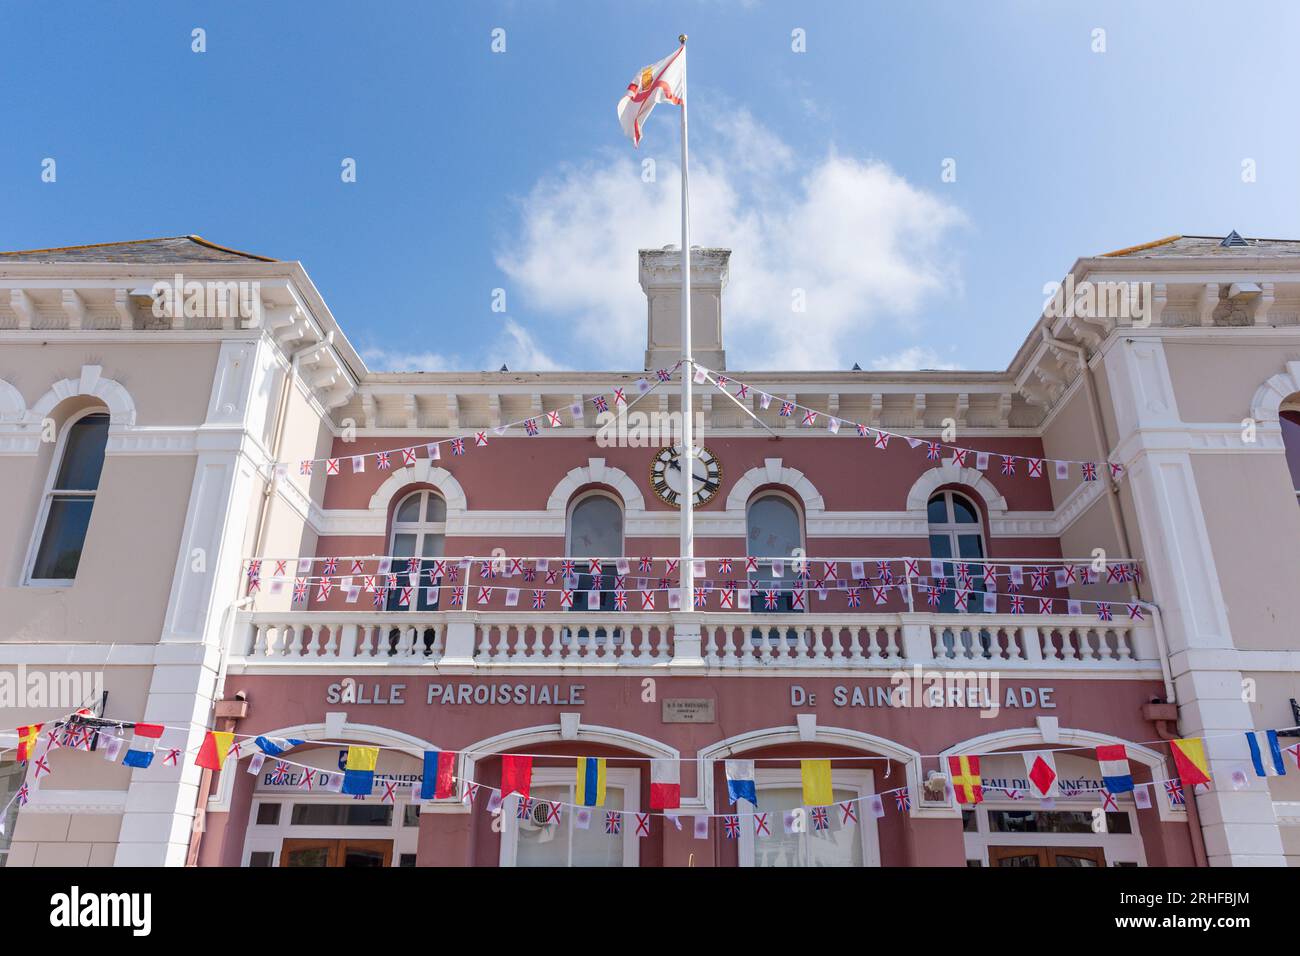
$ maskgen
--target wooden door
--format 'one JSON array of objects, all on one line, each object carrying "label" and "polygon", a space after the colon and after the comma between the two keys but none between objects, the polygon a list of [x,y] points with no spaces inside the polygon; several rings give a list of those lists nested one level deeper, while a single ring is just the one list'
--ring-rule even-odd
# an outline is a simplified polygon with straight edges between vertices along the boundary
[{"label": "wooden door", "polygon": [[989,846],[989,861],[991,867],[1106,867],[1104,852],[1101,847],[1035,847]]},{"label": "wooden door", "polygon": [[335,867],[387,867],[391,865],[393,845],[391,840],[339,839],[285,839],[282,843],[280,861],[281,867],[314,867],[318,868]]}]

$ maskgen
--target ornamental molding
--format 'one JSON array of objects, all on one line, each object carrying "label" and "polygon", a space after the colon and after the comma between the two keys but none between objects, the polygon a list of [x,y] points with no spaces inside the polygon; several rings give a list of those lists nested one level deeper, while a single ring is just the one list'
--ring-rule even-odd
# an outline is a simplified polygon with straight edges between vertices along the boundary
[{"label": "ornamental molding", "polygon": [[117,428],[134,428],[136,421],[136,406],[127,389],[115,380],[104,377],[102,367],[97,365],[83,365],[79,379],[68,378],[55,383],[26,413],[26,421],[30,424],[38,423],[45,419],[56,406],[67,399],[79,396],[89,396],[98,399],[108,408],[111,425]]},{"label": "ornamental molding", "polygon": [[947,485],[962,485],[973,489],[982,499],[990,518],[1003,516],[1009,511],[1006,500],[989,479],[980,471],[974,468],[958,466],[951,458],[921,474],[908,492],[906,501],[908,513],[924,514],[931,496],[936,490]]},{"label": "ornamental molding", "polygon": [[595,484],[604,485],[614,488],[621,498],[623,503],[625,522],[642,517],[646,511],[643,497],[637,485],[627,473],[618,468],[607,465],[604,458],[590,458],[586,467],[574,468],[556,485],[548,498],[547,513],[565,516],[573,495],[584,487]]},{"label": "ornamental molding", "polygon": [[802,501],[805,520],[810,521],[823,515],[825,511],[824,499],[813,483],[799,470],[785,466],[782,458],[767,458],[763,467],[751,468],[737,480],[727,498],[726,509],[727,513],[744,515],[750,500],[760,488],[775,485],[787,488]]},{"label": "ornamental molding", "polygon": [[386,527],[388,506],[396,495],[405,488],[413,484],[430,484],[437,489],[445,501],[448,523],[464,514],[467,509],[467,502],[462,486],[450,472],[436,465],[429,459],[417,459],[414,464],[393,471],[371,497],[369,506],[372,512],[378,511]]},{"label": "ornamental molding", "polygon": [[1258,387],[1250,403],[1251,416],[1258,422],[1275,422],[1279,420],[1279,413],[1283,402],[1300,391],[1300,360],[1286,363],[1286,370],[1269,378]]}]

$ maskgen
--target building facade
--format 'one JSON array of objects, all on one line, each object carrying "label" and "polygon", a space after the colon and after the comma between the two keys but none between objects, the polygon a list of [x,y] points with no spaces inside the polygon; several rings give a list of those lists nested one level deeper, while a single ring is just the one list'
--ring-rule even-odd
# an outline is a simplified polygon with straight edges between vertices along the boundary
[{"label": "building facade", "polygon": [[[1076,262],[1004,372],[743,372],[726,368],[724,306],[729,252],[697,249],[692,256],[697,435],[696,592],[683,608],[676,590],[681,459],[656,440],[679,409],[678,252],[641,251],[638,277],[647,297],[646,369],[629,372],[371,373],[299,264],[242,253],[191,237],[0,254],[0,482],[11,506],[0,512],[0,850],[7,865],[743,865],[1285,865],[1300,861],[1300,772],[1260,780],[1250,770],[1245,731],[1295,726],[1296,642],[1285,607],[1300,561],[1300,441],[1300,312],[1300,242],[1181,236]],[[18,727],[54,723],[85,707],[103,734],[21,754]],[[800,827],[801,759],[831,760],[832,819]],[[379,747],[375,794],[359,800],[329,788],[351,747]],[[1181,788],[1166,740],[1203,737],[1214,782]],[[606,799],[589,818],[575,789],[575,760],[605,757]],[[1138,789],[1105,793],[1095,747],[1123,743]],[[417,801],[426,752],[453,751],[454,793]],[[532,756],[531,806],[498,797],[505,754]],[[134,722],[165,726],[148,768],[126,767],[109,739],[142,740]],[[1055,751],[1057,795],[1043,803],[1028,788],[1024,752]],[[729,800],[727,760],[753,760],[758,811]],[[979,756],[984,802],[959,804],[952,756]],[[219,771],[198,768],[193,757],[212,728],[242,741]],[[681,781],[676,814],[652,812],[650,793],[665,769]],[[256,736],[301,742],[265,761]]]}]

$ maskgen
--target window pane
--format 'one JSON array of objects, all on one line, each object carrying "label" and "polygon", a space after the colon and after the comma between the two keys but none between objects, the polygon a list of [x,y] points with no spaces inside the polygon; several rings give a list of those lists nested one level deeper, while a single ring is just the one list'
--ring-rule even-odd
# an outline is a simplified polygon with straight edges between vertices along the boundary
[{"label": "window pane", "polygon": [[93,497],[57,497],[52,499],[44,531],[32,573],[34,579],[75,579],[93,505]]},{"label": "window pane", "polygon": [[415,556],[415,551],[417,535],[412,533],[400,533],[393,536],[393,557],[410,557]]},{"label": "window pane", "polygon": [[952,557],[951,544],[951,540],[948,535],[936,534],[929,535],[930,553],[932,558],[948,558]]},{"label": "window pane", "polygon": [[[624,808],[622,788],[610,786],[607,790],[605,807],[591,808],[590,828],[584,830],[573,825],[576,807],[564,806],[559,823],[538,824],[532,819],[518,821],[516,865],[522,867],[553,866],[576,866],[619,867],[624,863],[623,836],[607,835],[604,830],[604,813],[608,810],[619,810]],[[532,787],[533,800],[549,800],[572,803],[574,798],[570,787],[565,785]],[[513,815],[516,807],[511,803],[507,809]],[[624,827],[633,825],[630,818],[623,822]]]},{"label": "window pane", "polygon": [[1300,491],[1300,413],[1288,410],[1281,412],[1279,416],[1287,463],[1290,471],[1293,490]]},{"label": "window pane", "polygon": [[293,804],[291,819],[291,825],[320,826],[390,826],[392,821],[393,805],[369,804],[360,801],[347,803],[321,803]]},{"label": "window pane", "polygon": [[963,558],[973,559],[984,558],[981,537],[977,535],[960,534],[958,538],[959,556]]},{"label": "window pane", "polygon": [[799,516],[794,507],[784,498],[773,495],[761,498],[750,505],[747,520],[748,526],[747,531],[750,555],[789,558],[802,544]]},{"label": "window pane", "polygon": [[932,524],[944,524],[948,523],[948,519],[945,499],[942,494],[931,498],[928,504],[928,521]]},{"label": "window pane", "polygon": [[445,522],[446,518],[446,505],[442,498],[434,493],[430,492],[427,498],[426,512],[425,521],[432,523],[438,523]]},{"label": "window pane", "polygon": [[571,515],[570,540],[570,552],[571,556],[593,557],[622,556],[622,512],[618,504],[608,497],[597,495],[582,500],[574,508]]},{"label": "window pane", "polygon": [[[760,799],[762,810],[770,813],[769,821],[776,820],[771,836],[754,840],[755,865],[761,867],[849,867],[863,865],[861,836],[857,826],[835,829],[817,830],[812,827],[810,814],[806,815],[807,828],[805,833],[785,833],[782,824],[784,811],[803,806],[802,789],[797,786],[787,787],[761,787]],[[837,787],[833,792],[835,801],[857,800],[859,793]],[[742,819],[742,824],[752,825],[752,821]]]},{"label": "window pane", "polygon": [[409,496],[400,503],[395,513],[394,520],[400,522],[407,522],[414,523],[420,521],[420,494],[417,493]]},{"label": "window pane", "polygon": [[92,491],[97,489],[102,469],[109,422],[108,415],[89,415],[77,421],[70,427],[54,488],[60,490],[73,490]]},{"label": "window pane", "polygon": [[279,822],[281,805],[278,803],[261,803],[258,808],[256,819],[257,825],[277,825]]},{"label": "window pane", "polygon": [[421,552],[421,557],[442,557],[444,554],[444,537],[441,535],[426,533],[423,537]]},{"label": "window pane", "polygon": [[965,523],[974,524],[978,523],[978,514],[970,503],[966,500],[956,495],[952,495],[952,501],[954,514],[956,523]]}]

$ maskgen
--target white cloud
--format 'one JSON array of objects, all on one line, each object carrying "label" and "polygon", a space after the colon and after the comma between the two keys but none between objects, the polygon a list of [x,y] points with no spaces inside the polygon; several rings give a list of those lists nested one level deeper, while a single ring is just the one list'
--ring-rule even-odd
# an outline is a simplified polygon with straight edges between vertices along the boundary
[{"label": "white cloud", "polygon": [[[691,164],[692,244],[733,248],[729,286],[724,295],[724,338],[732,368],[840,368],[862,354],[869,331],[875,344],[884,321],[914,320],[925,305],[961,290],[949,237],[966,221],[960,211],[944,199],[913,186],[881,162],[843,156],[832,151],[800,170],[793,149],[741,109],[708,123]],[[666,145],[660,153],[609,153],[542,178],[520,204],[518,232],[498,248],[497,263],[515,285],[513,302],[524,304],[532,329],[545,329],[566,343],[571,364],[601,367],[639,367],[645,334],[645,301],[636,279],[636,250],[680,241],[678,170]],[[641,181],[641,158],[658,156],[656,182]],[[804,290],[806,312],[791,311],[797,290]],[[667,123],[654,123],[650,136],[672,137]]]},{"label": "white cloud", "polygon": [[467,358],[454,354],[397,351],[376,347],[362,349],[361,356],[372,371],[389,371],[394,372],[463,370],[473,368],[496,371],[503,364],[513,371],[549,371],[559,369],[560,365],[541,348],[529,332],[512,319],[505,318],[501,332],[491,346],[485,349],[475,358]]},{"label": "white cloud", "polygon": [[936,351],[930,348],[921,346],[912,346],[891,354],[879,356],[871,360],[870,369],[880,371],[910,371],[922,369],[939,370],[948,370],[961,369],[960,365],[942,360]]}]

